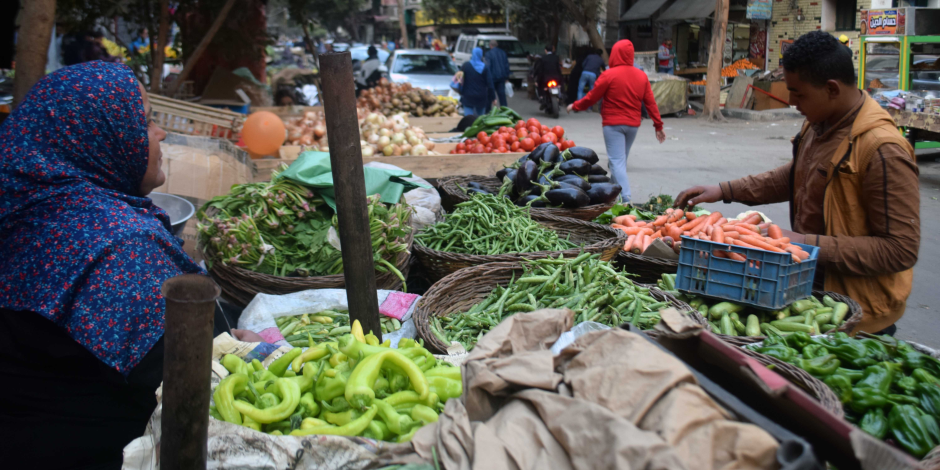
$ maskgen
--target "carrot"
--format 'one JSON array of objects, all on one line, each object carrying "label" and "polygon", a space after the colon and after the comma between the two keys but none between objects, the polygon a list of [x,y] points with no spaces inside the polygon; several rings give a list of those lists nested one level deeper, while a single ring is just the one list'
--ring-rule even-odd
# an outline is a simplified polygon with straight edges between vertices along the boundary
[{"label": "carrot", "polygon": [[779,226],[775,224],[772,224],[767,227],[768,236],[773,239],[778,239],[783,238],[782,231]]},{"label": "carrot", "polygon": [[709,225],[705,227],[705,232],[707,236],[712,237],[713,235],[714,226],[710,225]]},{"label": "carrot", "polygon": [[785,249],[788,244],[789,246],[790,240],[788,237],[784,237],[780,239],[765,238],[766,242],[772,245],[780,248]]},{"label": "carrot", "polygon": [[665,224],[667,219],[668,219],[668,216],[664,215],[662,215],[658,217],[653,221],[652,225],[657,226],[661,226]]},{"label": "carrot", "polygon": [[674,240],[680,240],[682,235],[682,231],[678,226],[674,225],[668,229],[668,236],[672,238]]},{"label": "carrot", "polygon": [[743,235],[740,237],[743,242],[749,243],[764,250],[783,253],[786,251],[769,244],[762,239],[754,236],[747,235]]},{"label": "carrot", "polygon": [[714,224],[718,226],[722,226],[726,224],[727,223],[727,219],[723,217],[722,217],[718,219]]},{"label": "carrot", "polygon": [[637,235],[629,235],[623,247],[624,252],[630,252],[634,244],[637,237]]},{"label": "carrot", "polygon": [[712,241],[719,243],[725,243],[725,236],[724,232],[722,228],[718,226],[714,226],[712,230],[711,237]]},{"label": "carrot", "polygon": [[648,225],[648,222],[646,221],[635,221],[635,226],[638,227],[644,227]]},{"label": "carrot", "polygon": [[740,234],[736,231],[730,230],[732,231],[724,231],[723,229],[723,233],[726,240],[726,244],[731,242],[726,239],[738,239],[740,238]]},{"label": "carrot", "polygon": [[688,221],[692,221],[697,218],[697,215],[695,213],[691,212],[686,212],[685,217],[686,217]]},{"label": "carrot", "polygon": [[648,235],[644,235],[643,243],[642,248],[642,252],[644,252],[647,250],[653,239]]},{"label": "carrot", "polygon": [[619,229],[628,235],[638,235],[644,233],[648,231],[652,233],[651,229],[643,227],[625,227]]},{"label": "carrot", "polygon": [[733,240],[733,244],[737,246],[740,246],[746,248],[759,249],[761,249],[756,246],[750,244],[746,242],[739,240]]},{"label": "carrot", "polygon": [[758,237],[762,237],[762,235],[758,232],[748,229],[746,226],[738,225],[733,229],[743,236],[746,235]]},{"label": "carrot", "polygon": [[755,212],[746,217],[746,218],[742,220],[746,223],[754,225],[761,223],[763,220],[760,214]]},{"label": "carrot", "polygon": [[643,247],[645,240],[647,236],[645,235],[638,235],[632,248],[631,251],[636,254],[642,254],[645,250]]},{"label": "carrot", "polygon": [[611,228],[617,229],[620,230],[624,230],[628,228],[630,228],[629,227],[616,223],[612,224],[611,223]]},{"label": "carrot", "polygon": [[801,262],[809,258],[809,254],[805,251],[799,247],[795,245],[789,245],[784,250],[798,257]]},{"label": "carrot", "polygon": [[704,223],[702,223],[691,229],[690,232],[692,235],[696,235],[700,233],[708,227],[712,226],[712,225],[708,223],[708,219],[706,218]]},{"label": "carrot", "polygon": [[736,261],[745,262],[747,261],[746,257],[741,254],[733,252],[727,252],[729,258]]},{"label": "carrot", "polygon": [[688,230],[690,231],[694,228],[698,226],[707,222],[707,217],[700,217],[691,221],[680,227],[684,231]]},{"label": "carrot", "polygon": [[670,223],[675,222],[683,217],[684,213],[685,212],[681,209],[675,209],[670,215],[667,219],[667,223]]},{"label": "carrot", "polygon": [[662,238],[662,232],[660,231],[655,231],[650,237],[652,239]]},{"label": "carrot", "polygon": [[624,225],[622,226],[630,227],[635,225],[635,220],[631,219],[629,215],[624,215],[613,218],[614,224]]}]

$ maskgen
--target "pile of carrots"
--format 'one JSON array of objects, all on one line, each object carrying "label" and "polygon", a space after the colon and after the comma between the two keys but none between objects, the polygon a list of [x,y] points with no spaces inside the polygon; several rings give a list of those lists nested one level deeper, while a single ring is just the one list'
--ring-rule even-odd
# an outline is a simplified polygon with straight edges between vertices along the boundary
[{"label": "pile of carrots", "polygon": [[[781,253],[790,253],[794,262],[798,263],[808,259],[809,254],[797,245],[791,244],[789,237],[784,237],[779,226],[762,222],[761,214],[753,213],[741,220],[728,220],[719,212],[714,212],[709,215],[697,217],[694,213],[676,209],[667,209],[665,214],[652,221],[637,221],[635,215],[625,215],[614,218],[611,226],[626,233],[628,237],[623,247],[624,251],[640,254],[644,253],[653,241],[659,238],[678,253],[681,247],[681,237],[685,236],[720,243]],[[743,262],[747,259],[739,253],[715,250],[712,255]]]}]

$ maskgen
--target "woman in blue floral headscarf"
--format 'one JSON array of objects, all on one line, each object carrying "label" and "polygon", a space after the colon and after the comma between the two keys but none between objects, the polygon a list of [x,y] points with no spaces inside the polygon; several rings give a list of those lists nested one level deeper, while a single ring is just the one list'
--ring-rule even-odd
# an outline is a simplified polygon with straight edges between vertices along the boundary
[{"label": "woman in blue floral headscarf", "polygon": [[165,181],[161,168],[160,142],[167,134],[150,120],[149,102],[130,68],[98,61],[62,68],[39,81],[0,129],[0,372],[6,386],[0,387],[0,440],[8,450],[3,459],[28,459],[23,466],[4,461],[13,468],[81,468],[120,467],[122,447],[142,433],[155,405],[154,391],[162,379],[162,341],[165,305],[160,290],[163,281],[178,274],[202,272],[183,250],[182,241],[171,234],[168,216],[145,196]]}]

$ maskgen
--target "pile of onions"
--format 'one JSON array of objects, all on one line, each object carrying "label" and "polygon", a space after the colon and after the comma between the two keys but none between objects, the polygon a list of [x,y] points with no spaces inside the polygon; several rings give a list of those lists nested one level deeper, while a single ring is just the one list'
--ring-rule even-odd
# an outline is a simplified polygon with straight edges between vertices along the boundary
[{"label": "pile of onions", "polygon": [[288,141],[292,145],[300,145],[309,150],[324,150],[328,149],[328,144],[326,136],[326,129],[325,118],[323,112],[311,112],[306,113],[301,117],[287,119],[285,123],[288,133]]},{"label": "pile of onions", "polygon": [[405,114],[399,114],[388,117],[378,113],[361,113],[366,115],[360,119],[360,129],[362,153],[364,157],[379,156],[399,156],[412,155],[419,156],[433,154],[434,143],[428,140],[423,130],[408,123]]}]

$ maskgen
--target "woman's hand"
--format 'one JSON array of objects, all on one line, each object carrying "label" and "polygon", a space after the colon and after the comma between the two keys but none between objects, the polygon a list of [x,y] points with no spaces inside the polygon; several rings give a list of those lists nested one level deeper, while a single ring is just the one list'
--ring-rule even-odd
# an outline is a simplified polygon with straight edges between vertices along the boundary
[{"label": "woman's hand", "polygon": [[690,206],[694,206],[701,203],[705,203],[716,202],[722,199],[723,194],[719,185],[712,186],[697,186],[687,189],[679,194],[674,204],[674,207],[683,208]]},{"label": "woman's hand", "polygon": [[662,143],[666,140],[666,136],[663,130],[657,130],[656,133],[656,137],[659,142]]},{"label": "woman's hand", "polygon": [[248,342],[252,343],[259,342],[265,342],[265,340],[258,334],[249,330],[237,329],[232,329],[231,332],[234,337],[239,340],[243,342]]},{"label": "woman's hand", "polygon": [[569,104],[566,109],[567,109],[567,113],[571,113],[573,109],[573,103],[571,104]]}]

